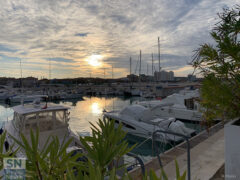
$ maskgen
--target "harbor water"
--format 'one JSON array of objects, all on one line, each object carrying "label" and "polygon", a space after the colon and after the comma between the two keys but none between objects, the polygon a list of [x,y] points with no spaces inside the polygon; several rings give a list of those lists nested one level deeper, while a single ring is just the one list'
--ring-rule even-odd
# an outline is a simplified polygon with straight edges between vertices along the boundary
[{"label": "harbor water", "polygon": [[[96,122],[103,117],[103,111],[111,111],[120,110],[126,106],[132,104],[133,104],[146,99],[139,97],[130,98],[118,97],[87,97],[87,96],[80,100],[69,100],[54,102],[63,105],[70,107],[70,119],[69,123],[71,130],[80,135],[81,136],[86,136],[91,135],[91,127],[90,123],[94,124],[98,123]],[[148,160],[154,155],[152,147],[152,142],[150,138],[148,139],[141,138],[131,135],[127,135],[126,139],[129,143],[129,145],[137,144],[135,149],[132,151],[142,157],[143,160]],[[3,123],[4,121],[8,121],[12,120],[13,116],[13,111],[10,107],[18,104],[14,104],[9,107],[4,104],[0,104],[0,123]],[[203,129],[199,124],[185,123],[187,127],[194,129],[199,132]],[[174,145],[166,144],[158,144],[162,152],[172,147]]]}]

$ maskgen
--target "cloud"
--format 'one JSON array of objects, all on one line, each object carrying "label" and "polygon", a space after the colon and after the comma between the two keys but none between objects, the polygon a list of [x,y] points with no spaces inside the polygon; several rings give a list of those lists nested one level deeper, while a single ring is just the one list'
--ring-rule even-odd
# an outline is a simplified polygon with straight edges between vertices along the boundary
[{"label": "cloud", "polygon": [[0,43],[0,52],[17,52],[17,50],[6,46],[5,45],[1,45]]},{"label": "cloud", "polygon": [[75,36],[85,37],[90,33],[76,33]]},{"label": "cloud", "polygon": [[[20,62],[20,58],[16,57],[12,57],[0,54],[0,60],[7,62],[10,61],[11,62],[12,61],[16,61]],[[10,67],[9,66],[9,68],[10,68]]]},{"label": "cloud", "polygon": [[71,62],[75,62],[71,59],[68,59],[60,57],[56,57],[54,58],[47,58],[47,60],[59,62],[68,62],[66,63]]},{"label": "cloud", "polygon": [[[141,0],[132,1],[124,0],[120,1],[112,0],[58,0],[54,1],[30,0],[21,1],[14,0],[0,1],[0,52],[6,58],[1,58],[1,62],[4,62],[4,68],[8,69],[19,68],[12,65],[15,57],[23,59],[27,66],[29,75],[39,75],[45,69],[47,75],[48,62],[50,56],[56,58],[51,58],[54,70],[53,71],[52,77],[68,77],[85,76],[91,72],[101,73],[100,69],[93,68],[87,64],[84,60],[93,54],[99,54],[104,56],[103,63],[105,67],[109,68],[113,66],[116,72],[116,77],[125,76],[129,71],[129,57],[133,57],[133,72],[136,68],[140,48],[143,53],[143,60],[142,64],[143,72],[147,72],[147,64],[151,65],[151,53],[154,53],[155,66],[157,70],[157,38],[159,35],[161,42],[161,66],[166,70],[173,70],[177,73],[179,69],[182,69],[181,74],[188,74],[190,69],[183,69],[191,59],[195,49],[202,43],[213,43],[209,35],[209,32],[217,21],[217,13],[221,11],[223,7],[232,7],[239,2],[235,0],[174,0],[170,1],[162,0],[151,0],[147,1]],[[1,76],[7,75],[11,76],[10,72],[6,74],[7,71],[2,71]],[[32,64],[34,71],[30,70]],[[38,68],[36,63],[40,63]]]}]

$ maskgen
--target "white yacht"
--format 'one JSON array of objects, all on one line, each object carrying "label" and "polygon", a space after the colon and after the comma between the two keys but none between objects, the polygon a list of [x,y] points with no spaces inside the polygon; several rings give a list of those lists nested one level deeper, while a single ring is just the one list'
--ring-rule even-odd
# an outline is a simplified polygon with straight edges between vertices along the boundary
[{"label": "white yacht", "polygon": [[[69,128],[69,114],[68,109],[70,108],[64,106],[51,103],[45,104],[47,103],[30,103],[32,104],[19,105],[13,107],[14,112],[14,116],[12,121],[5,123],[3,128],[7,131],[7,133],[19,140],[20,140],[20,133],[26,136],[27,139],[30,140],[30,128],[35,132],[38,127],[39,131],[39,148],[41,149],[45,143],[49,136],[58,136],[60,143],[64,138],[67,139],[73,137],[73,141],[70,147],[80,147],[81,145],[79,139]],[[7,136],[7,140],[10,146],[14,143],[13,139],[9,136]],[[24,156],[22,150],[16,155],[20,156]]]},{"label": "white yacht", "polygon": [[[143,106],[147,108],[152,108],[154,107],[158,110],[156,110],[156,115],[161,116],[174,117],[178,120],[185,121],[189,121],[193,122],[202,120],[202,114],[200,111],[200,106],[196,99],[200,97],[197,91],[192,91],[186,92],[187,91],[177,94],[173,94],[161,100],[145,101],[139,102],[138,104]],[[158,106],[161,105],[165,104],[167,103],[171,103],[171,105],[169,106]]]},{"label": "white yacht", "polygon": [[32,102],[37,99],[43,100],[49,96],[46,95],[13,95],[15,96],[11,96],[4,100],[8,103],[19,103],[23,101],[24,103],[28,102]]},{"label": "white yacht", "polygon": [[[153,132],[157,130],[165,130],[182,134],[187,136],[191,136],[195,134],[195,130],[185,127],[185,125],[181,122],[176,120],[175,118],[163,117],[156,116],[156,108],[151,108],[149,109],[144,107],[140,105],[130,105],[123,109],[122,111],[118,112],[114,111],[110,112],[105,112],[104,114],[104,118],[115,121],[116,127],[121,122],[123,126],[123,130],[133,135],[145,138],[151,138]],[[181,137],[176,136],[168,134],[165,134],[161,133],[161,136],[157,137],[157,141],[162,142],[177,142],[183,140]]]}]

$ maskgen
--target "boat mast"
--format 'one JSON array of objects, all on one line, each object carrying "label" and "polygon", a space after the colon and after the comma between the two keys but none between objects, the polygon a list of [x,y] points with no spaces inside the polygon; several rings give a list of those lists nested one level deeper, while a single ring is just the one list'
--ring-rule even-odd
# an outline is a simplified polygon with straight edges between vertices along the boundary
[{"label": "boat mast", "polygon": [[103,68],[104,72],[103,71],[104,77],[105,80],[105,72],[106,68]]},{"label": "boat mast", "polygon": [[161,69],[160,62],[160,38],[158,36],[158,52],[159,66],[159,73]]},{"label": "boat mast", "polygon": [[51,59],[49,57],[49,81],[51,78]]},{"label": "boat mast", "polygon": [[113,69],[113,64],[112,67],[112,80],[114,78]]},{"label": "boat mast", "polygon": [[154,72],[153,60],[153,52],[152,54],[152,77],[154,74],[153,70]]},{"label": "boat mast", "polygon": [[130,76],[132,74],[131,69],[132,71],[132,60],[130,56]]},{"label": "boat mast", "polygon": [[140,61],[139,74],[139,78],[141,74],[141,49],[140,52]]},{"label": "boat mast", "polygon": [[22,61],[20,58],[20,69],[21,79],[20,83],[21,81],[21,104],[23,107],[23,87],[22,74]]},{"label": "boat mast", "polygon": [[148,63],[147,65],[147,76],[148,74]]},{"label": "boat mast", "polygon": [[23,93],[23,87],[22,74],[22,60],[20,58],[20,68],[21,82],[21,93]]}]

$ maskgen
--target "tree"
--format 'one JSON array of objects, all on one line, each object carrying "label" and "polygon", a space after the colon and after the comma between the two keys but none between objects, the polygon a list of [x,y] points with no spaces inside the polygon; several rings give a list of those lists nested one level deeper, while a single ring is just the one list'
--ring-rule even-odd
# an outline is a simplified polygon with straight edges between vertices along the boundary
[{"label": "tree", "polygon": [[236,117],[240,117],[240,40],[239,42],[240,34],[240,6],[236,5],[233,9],[223,9],[223,12],[218,14],[220,20],[215,26],[211,32],[211,36],[215,42],[215,45],[205,44],[201,45],[197,50],[192,62],[193,67],[205,78],[202,85],[201,90],[202,99],[201,104],[205,109],[204,116],[206,120],[210,120],[218,118],[227,119],[231,119]]}]

